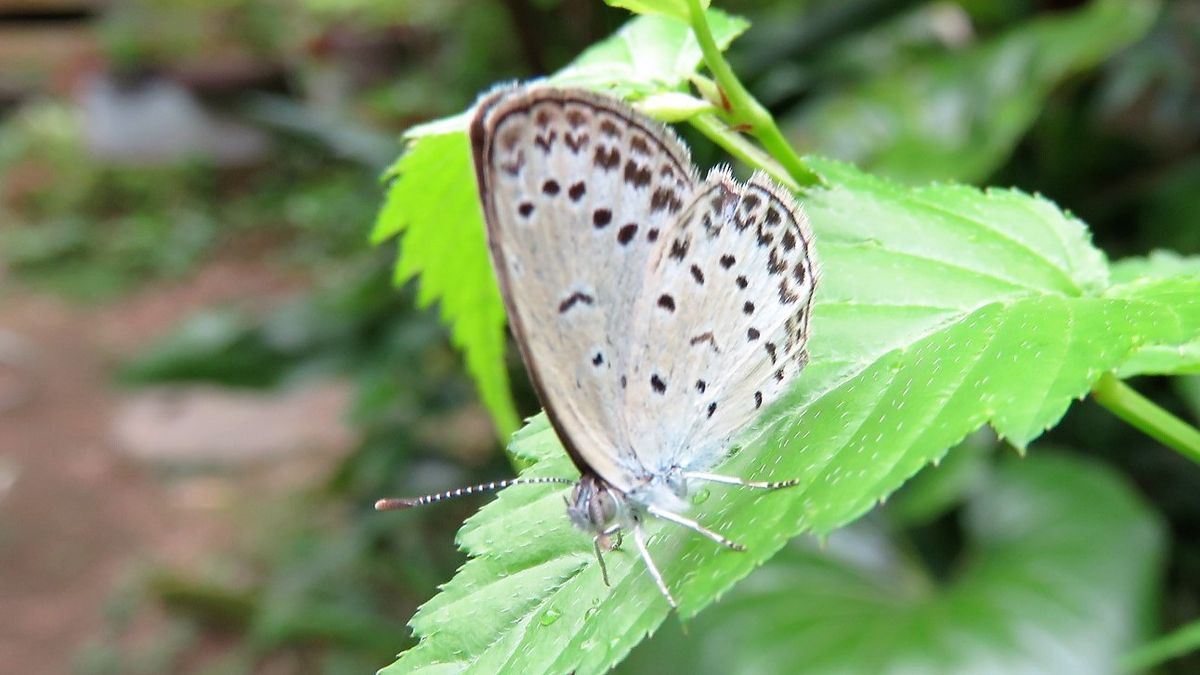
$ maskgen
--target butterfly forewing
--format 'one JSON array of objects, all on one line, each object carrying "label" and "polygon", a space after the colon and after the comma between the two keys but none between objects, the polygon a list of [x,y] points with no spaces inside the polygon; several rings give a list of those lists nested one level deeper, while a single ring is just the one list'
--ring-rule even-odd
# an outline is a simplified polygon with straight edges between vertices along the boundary
[{"label": "butterfly forewing", "polygon": [[651,255],[631,325],[629,360],[634,374],[624,395],[624,426],[640,461],[653,473],[662,474],[675,467],[703,470],[716,461],[734,435],[780,394],[807,361],[805,348],[817,271],[811,248],[812,236],[804,215],[791,196],[760,173],[741,186],[724,170],[712,172]]},{"label": "butterfly forewing", "polygon": [[589,469],[620,490],[629,490],[638,478],[629,468],[639,466],[630,432],[640,433],[643,425],[628,425],[629,412],[620,405],[629,389],[648,385],[635,379],[641,353],[631,341],[634,299],[641,295],[651,258],[695,194],[697,180],[686,150],[669,130],[638,115],[619,102],[575,90],[530,88],[502,90],[481,102],[471,128],[473,152],[491,250],[511,326],[537,390],[558,435],[581,470]]}]

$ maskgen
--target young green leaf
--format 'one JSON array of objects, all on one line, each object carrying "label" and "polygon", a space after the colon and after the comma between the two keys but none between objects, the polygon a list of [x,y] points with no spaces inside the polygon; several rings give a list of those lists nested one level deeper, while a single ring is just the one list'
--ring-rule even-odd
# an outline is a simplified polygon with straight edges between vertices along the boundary
[{"label": "young green leaf", "polygon": [[1067,77],[1090,68],[1145,34],[1157,13],[1158,3],[1151,0],[1096,0],[1071,13],[1061,13],[1030,21],[991,41],[925,61],[904,65],[816,102],[786,124],[790,138],[798,139],[798,147],[852,161],[873,171],[914,183],[948,179],[971,182],[985,178],[1000,164],[1043,109],[1046,98]]},{"label": "young green leaf", "polygon": [[476,191],[472,189],[469,147],[465,134],[457,133],[423,137],[388,172],[394,178],[372,236],[377,243],[402,233],[402,252],[394,272],[397,286],[421,274],[418,304],[424,308],[440,300],[442,321],[450,327],[453,345],[464,352],[467,369],[475,381],[501,437],[506,437],[517,428],[519,419],[511,395],[504,357],[505,319],[503,305],[491,271]]},{"label": "young green leaf", "polygon": [[[652,522],[651,549],[686,618],[698,612],[803,531],[826,533],[856,518],[985,422],[1020,448],[1052,424],[1105,372],[1121,365],[1135,348],[1148,344],[1175,344],[1200,337],[1200,278],[1180,278],[1109,288],[1104,256],[1089,243],[1086,228],[1045,200],[1014,191],[945,186],[909,189],[864,174],[847,165],[809,158],[825,187],[808,192],[804,203],[817,233],[816,248],[825,270],[812,321],[811,361],[793,388],[744,439],[743,448],[718,470],[748,478],[799,479],[797,488],[770,492],[717,488],[699,493],[694,517],[748,546],[747,553],[730,553],[683,529]],[[611,667],[668,615],[668,608],[634,554],[620,550],[607,558],[613,588],[605,588],[586,537],[572,531],[563,512],[561,489],[511,488],[469,521],[459,542],[474,558],[411,622],[422,642],[399,659],[391,673],[439,670],[599,673]],[[532,475],[570,475],[570,465],[541,421],[513,441],[513,451],[525,457],[543,457],[528,471]]]},{"label": "young green leaf", "polygon": [[1009,459],[981,482],[968,501],[963,522],[967,541],[960,569],[944,584],[932,580],[874,527],[856,525],[832,536],[826,548],[792,544],[689,626],[686,639],[670,626],[632,655],[630,672],[688,672],[696,675],[749,673],[906,672],[918,673],[1116,672],[1119,657],[1147,632],[1146,615],[1154,596],[1156,571],[1163,549],[1163,531],[1154,514],[1113,472],[1096,463],[1067,456],[1040,455],[1021,460]]},{"label": "young green leaf", "polygon": [[[387,173],[392,182],[372,236],[376,244],[401,234],[401,251],[395,274],[398,285],[421,275],[420,306],[441,302],[441,318],[449,327],[454,345],[464,353],[468,372],[473,377],[501,437],[506,438],[517,426],[518,417],[511,395],[505,361],[504,310],[489,261],[482,218],[478,204],[465,129],[469,121],[469,112],[410,129],[406,136],[411,140],[405,153]],[[682,86],[694,72],[703,58],[688,25],[656,15],[634,18],[611,37],[592,46],[550,80],[557,82],[644,96],[669,92]],[[707,15],[723,48],[747,27],[745,20],[711,9]]]},{"label": "young green leaf", "polygon": [[[649,15],[636,17],[611,37],[588,48],[569,65],[548,78],[555,84],[605,90],[625,98],[646,96],[650,94],[680,89],[695,72],[704,59],[699,44],[687,23],[660,16]],[[705,14],[719,49],[724,49],[750,25],[743,19],[711,8]]]},{"label": "young green leaf", "polygon": [[[688,0],[605,0],[606,4],[627,9],[634,13],[647,15],[656,14],[670,17],[686,23],[689,19]],[[701,0],[702,7],[707,8],[711,0]]]}]

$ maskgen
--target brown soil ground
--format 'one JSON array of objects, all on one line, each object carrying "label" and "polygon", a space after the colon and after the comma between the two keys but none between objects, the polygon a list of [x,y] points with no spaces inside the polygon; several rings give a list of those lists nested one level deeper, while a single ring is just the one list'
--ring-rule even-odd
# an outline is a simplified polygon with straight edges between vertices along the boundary
[{"label": "brown soil ground", "polygon": [[194,560],[202,552],[225,547],[234,536],[231,523],[187,498],[188,492],[169,485],[153,468],[143,466],[111,446],[111,421],[119,399],[110,382],[111,365],[119,355],[128,353],[167,331],[176,321],[201,307],[253,298],[254,304],[269,305],[297,289],[303,282],[271,271],[254,260],[214,261],[185,282],[163,285],[107,307],[82,308],[17,287],[0,277],[0,331],[14,334],[34,349],[29,368],[35,383],[30,400],[0,415],[0,607],[0,670],[12,673],[69,673],[78,658],[80,646],[103,635],[104,612],[115,591],[147,561],[170,562]]}]

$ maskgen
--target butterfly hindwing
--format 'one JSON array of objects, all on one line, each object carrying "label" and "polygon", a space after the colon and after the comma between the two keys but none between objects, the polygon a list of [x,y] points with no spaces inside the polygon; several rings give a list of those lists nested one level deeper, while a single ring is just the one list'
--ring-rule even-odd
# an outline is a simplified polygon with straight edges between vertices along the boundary
[{"label": "butterfly hindwing", "polygon": [[709,176],[651,255],[642,291],[636,302],[631,343],[632,382],[624,397],[624,425],[640,459],[652,472],[661,473],[676,467],[705,470],[728,446],[729,440],[784,390],[805,363],[812,296],[817,276],[810,229],[802,210],[791,195],[760,173],[742,186],[725,170],[715,170]]}]

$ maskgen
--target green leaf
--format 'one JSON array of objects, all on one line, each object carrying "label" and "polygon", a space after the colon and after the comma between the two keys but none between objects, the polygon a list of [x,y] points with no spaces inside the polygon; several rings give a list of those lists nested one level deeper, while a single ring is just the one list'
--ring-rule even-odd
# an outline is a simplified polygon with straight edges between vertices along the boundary
[{"label": "green leaf", "polygon": [[[682,529],[651,522],[651,549],[686,618],[698,612],[803,531],[826,533],[856,518],[985,422],[1020,448],[1055,422],[1103,373],[1121,364],[1138,345],[1175,343],[1200,337],[1200,318],[1176,307],[1200,296],[1200,279],[1178,279],[1108,288],[1104,256],[1090,244],[1085,227],[1046,200],[1013,191],[948,186],[908,189],[864,174],[849,166],[810,157],[808,164],[822,177],[824,187],[808,193],[805,204],[817,234],[816,249],[825,271],[814,311],[811,362],[790,392],[745,436],[743,449],[718,470],[750,478],[797,478],[799,487],[773,492],[714,488],[693,516],[750,547],[745,554],[732,554]],[[529,487],[506,490],[460,532],[459,544],[473,556],[443,591],[420,610],[411,624],[422,641],[397,662],[391,672],[601,672],[611,667],[668,615],[668,608],[634,554],[623,550],[607,557],[613,588],[604,587],[586,536],[573,532],[563,512],[562,490]],[[536,460],[528,475],[572,475],[571,465],[540,419],[513,441],[513,452]]]},{"label": "green leaf", "polygon": [[[606,90],[626,98],[639,98],[655,93],[680,89],[694,73],[704,58],[699,45],[688,24],[660,16],[638,16],[609,38],[588,48],[572,63],[552,76],[549,81],[556,84]],[[705,14],[718,47],[723,50],[750,25],[743,19],[711,8]]]},{"label": "green leaf", "polygon": [[978,181],[988,176],[1003,161],[1043,109],[1047,97],[1065,78],[1093,67],[1146,33],[1157,14],[1158,3],[1152,0],[1096,0],[1071,13],[1060,13],[1031,21],[992,41],[920,62],[904,64],[873,79],[847,88],[813,104],[788,124],[790,136],[801,147],[848,160],[877,172],[916,184],[934,180]]},{"label": "green leaf", "polygon": [[[511,395],[505,361],[504,309],[490,264],[465,130],[470,118],[470,111],[410,129],[407,151],[387,173],[392,182],[371,237],[376,244],[401,234],[401,251],[395,274],[397,285],[421,275],[419,303],[423,308],[440,301],[442,321],[449,326],[453,344],[464,353],[466,364],[501,438],[507,438],[518,425],[518,415]],[[614,93],[650,97],[654,104],[676,106],[667,112],[680,115],[679,106],[695,104],[677,97],[665,99],[654,95],[670,92],[686,83],[703,58],[688,25],[659,16],[641,16],[630,21],[614,35],[590,48],[551,80],[566,85],[605,88]],[[722,49],[748,26],[744,20],[710,9],[707,16]]]},{"label": "green leaf", "polygon": [[[1111,267],[1114,280],[1122,282],[1130,288],[1153,287],[1167,293],[1174,283],[1182,284],[1181,295],[1177,298],[1180,309],[1188,312],[1193,317],[1200,312],[1200,299],[1187,296],[1190,286],[1190,279],[1200,279],[1200,256],[1184,256],[1168,251],[1154,251],[1149,256],[1122,259]],[[1179,343],[1150,343],[1141,347],[1125,361],[1116,372],[1121,378],[1137,375],[1163,375],[1200,374],[1200,339],[1189,339],[1185,338]]]},{"label": "green leaf", "polygon": [[826,547],[792,545],[689,626],[686,644],[677,630],[669,630],[634,653],[628,672],[657,672],[655,665],[699,675],[711,673],[1013,673],[1018,672],[1103,673],[1116,671],[1119,657],[1145,634],[1163,548],[1163,531],[1153,512],[1113,472],[1096,463],[1065,456],[1045,455],[1006,462],[970,498],[963,521],[966,541],[961,568],[943,585],[928,578],[919,566],[876,529],[858,524],[831,537]]},{"label": "green leaf", "polygon": [[505,439],[517,428],[519,419],[511,394],[504,356],[505,340],[505,313],[488,258],[482,217],[473,185],[469,143],[463,133],[424,137],[407,151],[389,172],[394,178],[372,236],[377,243],[402,233],[401,253],[394,273],[397,286],[421,274],[418,305],[424,308],[440,301],[442,321],[450,327],[452,344],[464,352],[467,369],[479,388],[481,398],[491,414],[498,434]]},{"label": "green leaf", "polygon": [[[657,14],[688,22],[690,16],[688,0],[605,0],[607,5],[627,9],[633,13],[648,15]],[[710,4],[710,0],[701,0],[701,6],[707,9]]]}]

